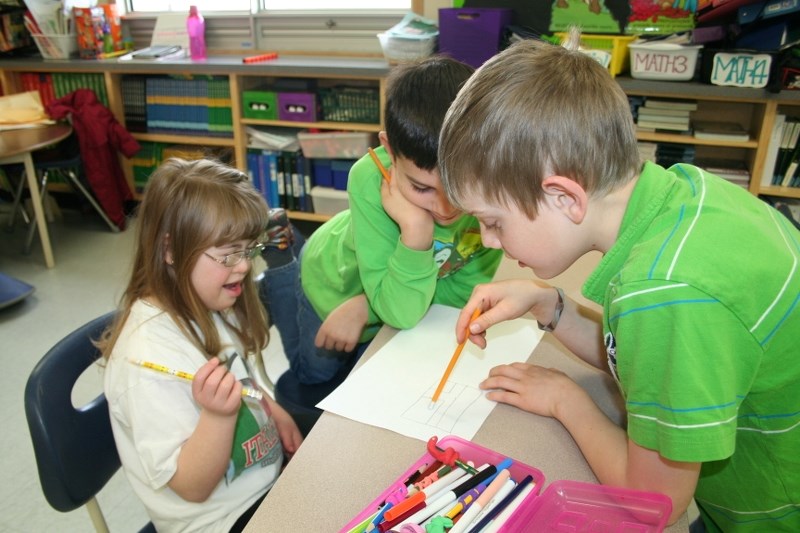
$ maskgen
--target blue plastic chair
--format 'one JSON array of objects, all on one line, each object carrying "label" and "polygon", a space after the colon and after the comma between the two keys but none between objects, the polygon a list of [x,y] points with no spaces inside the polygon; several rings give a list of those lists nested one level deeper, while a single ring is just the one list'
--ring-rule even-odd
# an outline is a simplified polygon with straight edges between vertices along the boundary
[{"label": "blue plastic chair", "polygon": [[[100,357],[100,352],[92,343],[92,339],[97,339],[114,316],[113,312],[95,319],[69,334],[50,349],[32,371],[25,388],[25,410],[36,459],[41,486],[48,503],[59,512],[70,512],[85,504],[97,532],[107,532],[108,528],[95,497],[121,466],[110,423],[107,401],[103,393],[84,406],[74,408],[71,397],[73,386],[81,374]],[[155,532],[155,528],[149,523],[141,532]]]}]

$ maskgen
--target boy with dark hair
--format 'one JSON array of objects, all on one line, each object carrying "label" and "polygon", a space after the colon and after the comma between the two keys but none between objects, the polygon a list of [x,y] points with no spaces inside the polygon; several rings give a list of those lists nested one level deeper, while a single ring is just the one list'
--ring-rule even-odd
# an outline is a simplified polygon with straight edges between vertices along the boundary
[{"label": "boy with dark hair", "polygon": [[449,105],[474,69],[448,57],[434,57],[418,62],[394,67],[387,84],[385,115],[386,130],[379,133],[381,147],[375,151],[383,166],[390,168],[391,181],[384,180],[380,169],[368,154],[352,167],[348,183],[349,209],[338,214],[314,232],[295,261],[290,250],[271,250],[266,256],[268,268],[261,286],[262,299],[270,308],[283,341],[290,368],[299,382],[309,384],[330,381],[343,368],[352,365],[384,323],[403,330],[415,326],[433,303],[457,306],[465,304],[474,285],[492,279],[503,254],[482,247],[477,220],[456,210],[445,198],[439,178],[437,150],[440,128]]},{"label": "boy with dark hair", "polygon": [[583,286],[583,295],[603,306],[602,317],[564,296],[562,291],[539,282],[519,280],[476,286],[455,327],[461,341],[473,310],[480,306],[485,312],[469,326],[469,339],[483,347],[487,327],[529,312],[577,356],[615,377],[627,405],[627,426],[622,429],[609,420],[580,386],[559,371],[522,363],[495,367],[482,385],[488,398],[559,420],[570,433],[601,483],[661,492],[673,499],[673,523],[695,497],[701,516],[692,529],[715,531],[800,531],[800,369],[797,340],[800,333],[800,233],[782,215],[746,191],[691,165],[679,164],[668,169],[639,161],[634,126],[625,94],[598,63],[578,50],[579,34],[574,30],[565,48],[531,40],[514,45],[485,64],[460,91],[443,125],[440,147],[441,180],[452,203],[479,219],[485,246],[501,249],[544,280],[559,275],[588,251],[600,250],[605,256]]}]

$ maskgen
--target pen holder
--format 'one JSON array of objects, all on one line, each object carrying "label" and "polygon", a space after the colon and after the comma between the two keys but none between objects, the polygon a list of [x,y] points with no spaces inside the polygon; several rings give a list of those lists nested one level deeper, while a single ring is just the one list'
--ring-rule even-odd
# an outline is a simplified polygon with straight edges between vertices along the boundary
[{"label": "pen holder", "polygon": [[34,34],[32,36],[41,54],[44,59],[67,59],[77,54],[77,45],[76,34]]}]

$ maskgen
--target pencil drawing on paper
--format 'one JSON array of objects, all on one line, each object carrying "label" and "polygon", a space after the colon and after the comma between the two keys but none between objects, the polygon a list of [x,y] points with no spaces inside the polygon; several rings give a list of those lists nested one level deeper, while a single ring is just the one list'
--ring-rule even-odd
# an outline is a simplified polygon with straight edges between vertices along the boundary
[{"label": "pencil drawing on paper", "polygon": [[481,397],[482,393],[481,389],[450,381],[446,385],[437,402],[431,407],[431,399],[437,384],[434,384],[401,414],[401,418],[429,426],[435,429],[452,433],[461,418],[476,401]]}]

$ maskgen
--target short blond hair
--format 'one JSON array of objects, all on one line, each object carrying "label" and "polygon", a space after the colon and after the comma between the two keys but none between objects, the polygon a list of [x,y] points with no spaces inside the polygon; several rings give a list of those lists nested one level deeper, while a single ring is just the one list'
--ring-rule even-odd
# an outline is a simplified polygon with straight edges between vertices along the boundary
[{"label": "short blond hair", "polygon": [[448,111],[440,138],[439,157],[442,185],[452,204],[461,208],[460,200],[479,194],[499,205],[515,205],[529,217],[534,218],[543,195],[541,181],[549,175],[561,175],[577,181],[590,195],[604,195],[633,179],[641,168],[632,116],[626,95],[603,67],[589,56],[579,51],[580,33],[573,29],[563,47],[536,40],[527,40],[516,43],[484,64],[467,82]]}]

